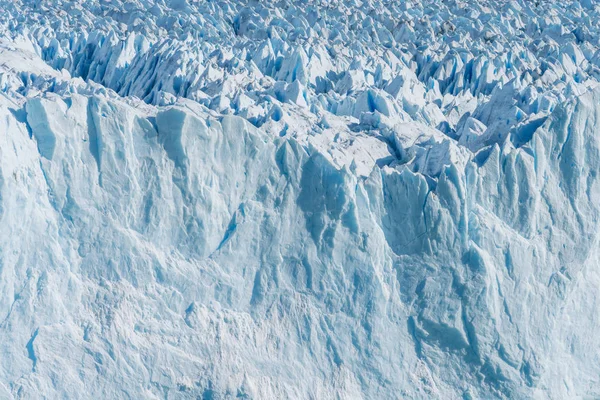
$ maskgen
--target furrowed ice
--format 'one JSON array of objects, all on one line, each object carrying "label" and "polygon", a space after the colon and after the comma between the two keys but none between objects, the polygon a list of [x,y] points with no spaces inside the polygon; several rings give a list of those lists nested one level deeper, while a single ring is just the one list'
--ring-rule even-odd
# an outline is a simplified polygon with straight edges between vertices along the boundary
[{"label": "furrowed ice", "polygon": [[80,2],[0,1],[0,160],[0,397],[5,398],[455,398],[590,398],[599,397],[598,272],[600,137],[600,67],[597,2],[419,2],[274,3],[158,1]]}]

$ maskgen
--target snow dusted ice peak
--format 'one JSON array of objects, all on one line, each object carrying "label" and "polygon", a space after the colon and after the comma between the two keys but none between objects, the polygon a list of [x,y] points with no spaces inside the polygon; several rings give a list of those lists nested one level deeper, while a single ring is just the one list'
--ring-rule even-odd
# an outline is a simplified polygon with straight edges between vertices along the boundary
[{"label": "snow dusted ice peak", "polygon": [[600,231],[600,3],[596,1],[279,1],[0,1],[0,398],[214,399],[245,398],[559,399],[600,397],[599,235]]},{"label": "snow dusted ice peak", "polygon": [[[330,114],[360,119],[362,113],[376,113],[377,118],[366,118],[367,125],[417,121],[441,130],[449,136],[470,135],[459,122],[468,113],[487,126],[498,124],[492,129],[502,142],[510,130],[526,134],[559,102],[588,90],[600,73],[600,59],[594,21],[600,18],[593,2],[377,2],[311,2],[300,4],[289,2],[214,2],[181,0],[149,2],[92,1],[55,2],[37,1],[7,1],[1,22],[6,36],[24,40],[44,61],[58,71],[65,69],[72,76],[95,82],[123,96],[135,96],[150,104],[167,105],[184,96],[220,113],[240,115],[258,127],[278,117],[298,114],[297,107],[317,118]],[[274,128],[284,134],[295,126],[283,123]],[[507,108],[501,113],[489,113],[498,106]]]}]

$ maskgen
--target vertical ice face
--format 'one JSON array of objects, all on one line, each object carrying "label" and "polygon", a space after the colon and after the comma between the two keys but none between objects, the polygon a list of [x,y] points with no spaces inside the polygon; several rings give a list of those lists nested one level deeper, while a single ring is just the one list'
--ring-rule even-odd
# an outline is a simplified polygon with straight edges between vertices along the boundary
[{"label": "vertical ice face", "polygon": [[0,398],[409,398],[599,398],[598,265],[600,138],[599,38],[596,23],[600,7],[595,1],[539,2],[321,2],[73,1],[0,1],[0,223]]}]

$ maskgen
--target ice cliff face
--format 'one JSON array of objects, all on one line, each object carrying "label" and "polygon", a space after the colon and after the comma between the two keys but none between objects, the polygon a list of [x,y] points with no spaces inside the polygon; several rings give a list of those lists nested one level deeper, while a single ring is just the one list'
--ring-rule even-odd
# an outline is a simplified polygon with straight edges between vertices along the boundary
[{"label": "ice cliff face", "polygon": [[410,398],[600,398],[599,292],[600,172],[600,5],[596,1],[532,2],[523,1],[435,2],[346,1],[342,2],[48,1],[0,0],[0,398],[206,398]]}]

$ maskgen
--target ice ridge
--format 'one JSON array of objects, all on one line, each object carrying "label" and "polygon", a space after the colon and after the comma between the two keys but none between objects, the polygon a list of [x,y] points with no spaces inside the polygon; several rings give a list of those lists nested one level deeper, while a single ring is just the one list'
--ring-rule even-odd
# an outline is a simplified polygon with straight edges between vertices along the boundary
[{"label": "ice ridge", "polygon": [[81,0],[74,1],[0,0],[0,398],[15,398],[265,398],[464,398],[599,398],[598,310],[600,206],[600,85],[600,4],[596,1],[295,1]]}]

